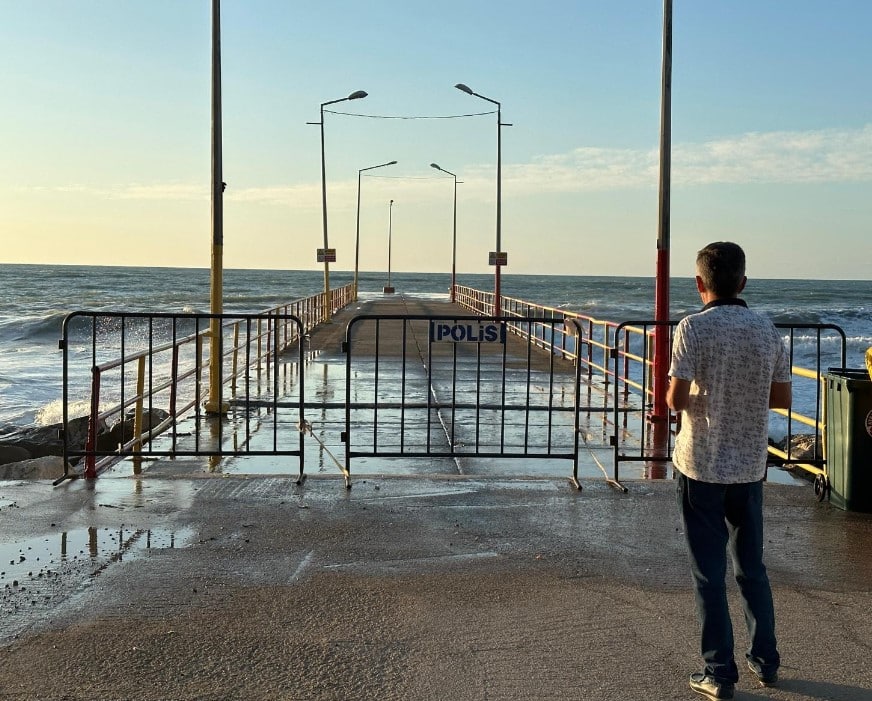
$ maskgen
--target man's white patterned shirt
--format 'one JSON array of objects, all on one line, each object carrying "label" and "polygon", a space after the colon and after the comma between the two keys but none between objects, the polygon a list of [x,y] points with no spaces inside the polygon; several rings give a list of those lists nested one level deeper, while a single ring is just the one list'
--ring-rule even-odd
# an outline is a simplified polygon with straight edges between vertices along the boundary
[{"label": "man's white patterned shirt", "polygon": [[702,312],[687,316],[679,322],[674,338],[670,376],[691,381],[689,403],[683,413],[681,426],[674,449],[673,464],[681,472],[694,480],[725,484],[759,481],[765,473],[768,440],[769,398],[771,382],[789,382],[791,378],[787,354],[777,330],[769,319],[746,308],[740,300],[709,306]]}]

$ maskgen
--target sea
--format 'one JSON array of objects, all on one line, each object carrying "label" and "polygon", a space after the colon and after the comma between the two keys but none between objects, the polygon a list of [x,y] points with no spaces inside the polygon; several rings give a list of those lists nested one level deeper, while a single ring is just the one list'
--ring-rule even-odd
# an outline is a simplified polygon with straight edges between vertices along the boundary
[{"label": "sea", "polygon": [[[209,269],[0,264],[0,428],[58,424],[62,415],[62,357],[58,347],[64,316],[74,311],[209,312],[210,276]],[[847,339],[847,367],[864,368],[864,350],[872,344],[872,281],[786,280],[751,280],[743,295],[751,307],[769,316],[774,322],[798,324],[833,324],[842,328]],[[615,322],[653,319],[654,278],[607,276],[519,275],[502,274],[502,295]],[[224,271],[224,308],[227,313],[256,313],[323,291],[323,271],[250,270],[228,269]],[[391,283],[399,293],[447,300],[451,277],[446,274],[391,272]],[[671,318],[677,319],[701,307],[692,278],[672,279],[670,291]],[[814,369],[818,342],[815,334],[798,331],[794,337],[794,365]],[[381,296],[387,273],[361,272],[358,282],[361,300]],[[813,416],[816,397],[813,381],[803,388],[794,385],[794,405],[802,413]],[[458,273],[457,284],[488,291],[493,289],[493,275]],[[830,365],[841,365],[837,335],[824,336],[821,352]],[[351,282],[352,272],[330,270],[332,288]]]}]

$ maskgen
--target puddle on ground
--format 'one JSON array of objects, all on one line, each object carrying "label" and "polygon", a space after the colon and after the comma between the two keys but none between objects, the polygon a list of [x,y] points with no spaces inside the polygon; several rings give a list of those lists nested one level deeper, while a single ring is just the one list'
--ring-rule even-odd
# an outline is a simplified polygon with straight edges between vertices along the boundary
[{"label": "puddle on ground", "polygon": [[113,563],[140,556],[149,551],[186,547],[193,540],[194,532],[191,528],[172,529],[147,529],[126,527],[92,528],[62,531],[12,543],[0,543],[0,601],[4,612],[18,599],[29,591],[40,598],[51,599],[52,582],[73,573],[94,578]]}]

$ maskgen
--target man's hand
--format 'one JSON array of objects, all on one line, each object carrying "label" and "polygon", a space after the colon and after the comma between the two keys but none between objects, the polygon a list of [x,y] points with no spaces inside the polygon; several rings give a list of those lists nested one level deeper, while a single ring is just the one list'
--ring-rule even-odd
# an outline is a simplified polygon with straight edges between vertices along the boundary
[{"label": "man's hand", "polygon": [[773,382],[770,387],[769,402],[769,408],[776,409],[789,409],[792,404],[792,382]]}]

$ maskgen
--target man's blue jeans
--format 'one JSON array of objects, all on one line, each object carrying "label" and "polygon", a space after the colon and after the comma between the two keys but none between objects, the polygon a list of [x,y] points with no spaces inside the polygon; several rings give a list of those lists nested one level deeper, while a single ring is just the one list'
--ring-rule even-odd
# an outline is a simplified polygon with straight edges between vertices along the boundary
[{"label": "man's blue jeans", "polygon": [[780,663],[775,634],[774,609],[769,581],[763,561],[762,481],[737,484],[714,484],[693,480],[679,473],[678,480],[678,499],[688,546],[692,573],[695,585],[697,611],[701,627],[701,652],[705,665],[705,673],[722,682],[738,682],[738,672],[734,656],[734,639],[726,592],[727,546],[732,558],[734,574],[742,596],[745,618],[751,642],[746,658],[764,672],[776,671]]}]

